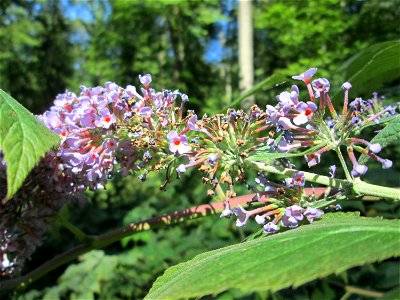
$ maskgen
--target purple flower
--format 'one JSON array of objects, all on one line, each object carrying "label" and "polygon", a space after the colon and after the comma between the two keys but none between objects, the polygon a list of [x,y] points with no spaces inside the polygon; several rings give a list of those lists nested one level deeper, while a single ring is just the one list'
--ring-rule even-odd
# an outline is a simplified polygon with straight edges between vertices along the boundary
[{"label": "purple flower", "polygon": [[294,217],[286,215],[283,215],[282,218],[282,226],[292,228],[296,228],[298,225],[298,221]]},{"label": "purple flower", "polygon": [[181,96],[182,102],[186,102],[189,101],[189,97],[185,94],[181,94]]},{"label": "purple flower", "polygon": [[258,224],[262,225],[265,224],[266,219],[265,218],[265,217],[258,215],[256,215],[255,220]]},{"label": "purple flower", "polygon": [[284,107],[289,106],[289,107],[294,106],[294,104],[291,98],[291,93],[285,91],[276,96],[276,97],[279,102],[280,105]]},{"label": "purple flower", "polygon": [[184,164],[180,164],[176,169],[177,172],[180,173],[184,173],[186,172],[186,168]]},{"label": "purple flower", "polygon": [[146,118],[146,119],[151,117],[152,113],[152,109],[149,107],[144,107],[140,110],[139,114],[141,117]]},{"label": "purple flower", "polygon": [[381,161],[382,165],[383,170],[384,169],[387,169],[392,167],[393,163],[392,161],[388,159],[385,159]]},{"label": "purple flower", "polygon": [[198,118],[196,114],[193,115],[193,116],[188,119],[187,124],[187,125],[190,130],[197,131],[201,131],[201,130],[197,124],[197,118]]},{"label": "purple flower", "polygon": [[279,230],[277,225],[271,222],[270,222],[265,225],[264,224],[263,231],[264,233],[271,234],[278,232],[278,230]]},{"label": "purple flower", "polygon": [[113,139],[108,138],[106,139],[105,139],[102,145],[102,147],[106,150],[105,153],[105,154],[109,155],[113,153],[117,147],[117,141]]},{"label": "purple flower", "polygon": [[285,213],[291,216],[292,216],[298,220],[303,220],[302,209],[301,207],[297,205],[292,205],[294,206],[287,207],[285,211]]},{"label": "purple flower", "polygon": [[380,144],[378,143],[371,144],[369,143],[368,147],[371,152],[375,153],[379,153],[381,150],[382,149]]},{"label": "purple flower", "polygon": [[43,119],[42,119],[45,125],[50,129],[54,131],[54,129],[59,128],[61,128],[62,124],[62,122],[59,117],[59,114],[56,112],[50,111],[46,111],[43,115]]},{"label": "purple flower", "polygon": [[108,96],[111,101],[112,102],[116,102],[119,98],[120,95],[118,94],[120,93],[114,90],[112,91],[108,94]]},{"label": "purple flower", "polygon": [[329,173],[331,176],[331,178],[334,178],[336,174],[336,169],[337,169],[336,165],[333,165],[329,167]]},{"label": "purple flower", "polygon": [[93,152],[88,152],[85,156],[85,164],[91,166],[98,163],[99,159],[99,155],[97,153]]},{"label": "purple flower", "polygon": [[304,172],[300,171],[293,174],[293,184],[299,186],[303,187],[305,185],[305,181]]},{"label": "purple flower", "polygon": [[351,123],[352,124],[356,126],[360,126],[362,125],[362,121],[361,118],[354,116],[352,116]]},{"label": "purple flower", "polygon": [[296,109],[297,109],[299,113],[293,120],[294,124],[299,125],[305,124],[306,123],[313,117],[313,113],[317,110],[317,106],[312,102],[306,102],[308,103],[301,102],[297,105]]},{"label": "purple flower", "polygon": [[108,108],[104,108],[99,111],[100,117],[95,121],[95,125],[98,127],[102,127],[106,129],[108,129],[112,124],[116,122],[116,118],[114,114],[110,113],[109,109]]},{"label": "purple flower", "polygon": [[309,167],[310,167],[314,166],[320,162],[320,154],[315,153],[315,154],[306,155],[305,157]]},{"label": "purple flower", "polygon": [[312,76],[317,72],[317,68],[312,68],[308,70],[307,71],[296,76],[292,76],[293,79],[300,80],[304,81],[306,84],[309,84]]},{"label": "purple flower", "polygon": [[346,91],[352,88],[352,86],[349,82],[345,82],[341,87],[343,91]]},{"label": "purple flower", "polygon": [[144,75],[139,75],[139,79],[142,84],[147,88],[151,82],[152,80],[152,78],[150,74],[146,74]]},{"label": "purple flower", "polygon": [[293,124],[291,122],[289,118],[284,117],[280,117],[277,123],[279,127],[280,126],[283,130],[288,130],[292,128],[293,128]]},{"label": "purple flower", "polygon": [[268,122],[275,122],[281,115],[281,114],[274,106],[268,105],[266,107],[266,111],[268,116],[267,118]]},{"label": "purple flower", "polygon": [[317,93],[318,96],[315,96],[318,98],[320,93],[325,92],[325,93],[329,92],[330,88],[330,84],[328,80],[325,78],[318,78],[312,82],[312,86]]},{"label": "purple flower", "polygon": [[183,154],[189,152],[191,148],[188,144],[187,139],[185,135],[181,135],[179,136],[177,132],[173,131],[172,131],[167,134],[167,138],[170,140],[169,150],[174,153],[178,152],[179,154]]},{"label": "purple flower", "polygon": [[289,144],[286,140],[282,138],[278,143],[277,147],[280,153],[281,152],[289,152],[293,147],[293,145]]},{"label": "purple flower", "polygon": [[88,170],[87,171],[86,175],[87,179],[91,182],[94,182],[98,180],[96,179],[100,179],[104,176],[103,175],[101,171],[98,166],[96,167],[94,167]]},{"label": "purple flower", "polygon": [[303,214],[305,215],[310,224],[311,223],[312,223],[315,217],[316,218],[320,218],[323,214],[324,216],[324,212],[316,208],[308,207]]},{"label": "purple flower", "polygon": [[233,212],[237,217],[236,225],[237,227],[241,227],[245,225],[246,224],[248,220],[250,215],[242,206],[238,205],[233,208]]},{"label": "purple flower", "polygon": [[294,206],[287,207],[282,217],[282,226],[292,228],[294,228],[298,226],[298,221],[299,221],[303,220],[302,209],[301,207],[297,205],[292,205]]},{"label": "purple flower", "polygon": [[208,154],[207,160],[209,164],[213,166],[215,165],[217,160],[220,156],[221,155],[215,154],[216,155],[211,154],[209,156]]},{"label": "purple flower", "polygon": [[91,128],[95,127],[96,118],[96,114],[92,113],[85,113],[80,120],[80,122],[81,126],[89,128]]},{"label": "purple flower", "polygon": [[230,210],[230,206],[229,201],[226,201],[225,204],[225,208],[222,212],[220,216],[220,218],[226,217],[230,217],[231,216],[233,212]]},{"label": "purple flower", "polygon": [[125,90],[126,94],[131,98],[137,98],[142,100],[144,98],[138,94],[135,86],[130,85],[129,84]]},{"label": "purple flower", "polygon": [[358,177],[365,174],[367,172],[368,168],[367,166],[363,165],[361,165],[357,163],[353,165],[353,168],[351,172],[352,176],[357,177]]},{"label": "purple flower", "polygon": [[356,99],[349,104],[349,105],[354,111],[359,112],[363,112],[368,103],[360,98],[356,98]]},{"label": "purple flower", "polygon": [[108,92],[111,91],[117,91],[118,89],[118,85],[116,83],[112,82],[105,82],[106,89]]},{"label": "purple flower", "polygon": [[64,155],[63,156],[65,160],[67,165],[70,167],[72,172],[76,174],[83,170],[84,157],[82,154],[74,152],[70,152],[68,153],[64,153]]}]

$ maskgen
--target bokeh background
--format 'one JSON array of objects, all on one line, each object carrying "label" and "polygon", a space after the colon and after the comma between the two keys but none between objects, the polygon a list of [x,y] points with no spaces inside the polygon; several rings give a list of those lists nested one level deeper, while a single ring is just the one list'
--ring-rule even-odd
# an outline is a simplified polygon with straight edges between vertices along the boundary
[{"label": "bokeh background", "polygon": [[[130,84],[138,85],[138,74],[151,73],[155,89],[177,89],[189,95],[189,108],[198,110],[198,114],[221,112],[241,94],[240,72],[246,62],[239,63],[238,21],[239,5],[238,0],[209,0],[195,1],[173,0],[96,0],[54,0],[40,1],[18,0],[1,0],[0,5],[0,87],[37,115],[49,108],[57,94],[68,90],[78,93],[80,84],[88,86],[102,85],[108,80],[123,86]],[[296,75],[311,67],[319,67],[318,76],[330,79],[332,86],[338,88],[346,79],[340,68],[346,61],[364,49],[376,43],[398,39],[400,35],[400,0],[255,0],[251,2],[253,43],[251,59],[254,67],[251,76],[256,84],[273,74]],[[232,221],[214,217],[177,226],[138,234],[103,249],[90,252],[71,264],[60,267],[35,283],[26,291],[13,294],[9,298],[30,299],[139,299],[144,297],[154,281],[167,267],[189,259],[202,252],[239,242],[256,229],[250,224],[245,230],[238,230]],[[194,173],[171,185],[165,193],[156,189],[162,182],[162,177],[154,175],[143,183],[135,178],[113,178],[105,191],[87,192],[87,201],[68,204],[61,213],[86,233],[98,234],[125,224],[209,201],[199,176]],[[243,295],[239,290],[231,290],[216,297],[223,299],[338,299],[343,295],[346,284],[386,291],[399,284],[399,262],[389,260],[378,264],[367,265],[321,280],[317,280],[296,289],[289,289],[273,294],[267,292]],[[55,225],[42,246],[27,265],[25,272],[76,244],[69,232]],[[382,203],[364,203],[353,201],[343,205],[344,210],[360,210],[363,215],[393,217],[398,216],[398,207]],[[373,165],[369,180],[382,184],[394,186],[399,185],[397,168],[382,173],[378,165]],[[265,89],[256,94],[255,100],[261,107],[275,103],[275,96],[294,82],[289,81],[276,87]],[[398,79],[380,86],[379,92],[384,94],[389,102],[397,102],[400,92]],[[395,158],[396,146],[386,150],[385,156]],[[330,162],[320,164],[326,174]]]}]

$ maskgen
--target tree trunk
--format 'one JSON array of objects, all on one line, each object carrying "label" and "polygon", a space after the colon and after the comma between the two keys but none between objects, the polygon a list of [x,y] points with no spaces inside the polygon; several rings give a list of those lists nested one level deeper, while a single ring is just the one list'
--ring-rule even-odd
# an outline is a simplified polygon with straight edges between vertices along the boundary
[{"label": "tree trunk", "polygon": [[[253,35],[252,12],[252,0],[238,0],[238,33],[239,55],[239,62],[240,82],[239,86],[241,93],[253,87],[254,81],[253,53]],[[249,109],[255,102],[254,96],[252,96],[247,98],[242,102],[241,107],[245,110]]]}]

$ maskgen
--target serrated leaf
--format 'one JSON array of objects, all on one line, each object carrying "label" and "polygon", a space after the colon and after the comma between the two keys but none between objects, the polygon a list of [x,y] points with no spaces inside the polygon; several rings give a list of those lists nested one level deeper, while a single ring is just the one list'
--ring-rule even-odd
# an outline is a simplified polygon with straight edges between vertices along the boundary
[{"label": "serrated leaf", "polygon": [[243,93],[242,95],[237,98],[231,103],[230,103],[228,107],[224,108],[224,110],[234,107],[238,106],[243,100],[252,95],[263,89],[265,89],[275,87],[281,85],[286,82],[287,78],[287,77],[281,74],[277,73],[272,75],[264,80],[258,83],[252,88]]},{"label": "serrated leaf", "polygon": [[9,95],[0,89],[0,148],[3,154],[4,160],[7,164],[7,191],[6,200],[11,198],[21,186],[26,177],[42,156],[54,146],[59,144],[59,137],[43,125],[25,108]]},{"label": "serrated leaf", "polygon": [[166,270],[164,274],[156,280],[145,299],[169,299],[188,298],[220,293],[231,288],[238,288],[243,291],[251,291],[266,290],[275,291],[292,286],[298,286],[315,279],[323,277],[333,273],[339,273],[352,267],[389,258],[400,255],[399,239],[400,225],[399,220],[386,220],[375,218],[364,218],[353,214],[335,213],[326,215],[320,221],[278,234],[245,242],[235,245],[204,253],[187,262],[172,267]]},{"label": "serrated leaf", "polygon": [[[394,144],[398,144],[400,141],[400,115],[398,115],[390,121],[371,141],[371,143],[379,143],[381,146],[383,148],[389,145]],[[369,158],[367,155],[361,155],[359,159],[359,164],[363,164],[367,162]]]},{"label": "serrated leaf", "polygon": [[269,146],[266,148],[262,148],[258,149],[255,153],[250,156],[249,159],[253,161],[260,161],[267,162],[275,160],[281,158],[285,158],[298,157],[314,153],[318,150],[325,146],[325,144],[322,144],[315,146],[306,150],[306,151],[294,153],[284,153],[273,151],[271,150]]},{"label": "serrated leaf", "polygon": [[[390,41],[373,45],[354,56],[340,67],[338,71],[340,72],[344,72],[346,80],[351,83],[353,87],[351,91],[354,94],[362,94],[367,95],[381,88],[384,83],[393,81],[399,78],[400,59],[399,55],[400,51],[400,41]],[[343,96],[343,92],[338,92],[333,98],[335,103]]]}]

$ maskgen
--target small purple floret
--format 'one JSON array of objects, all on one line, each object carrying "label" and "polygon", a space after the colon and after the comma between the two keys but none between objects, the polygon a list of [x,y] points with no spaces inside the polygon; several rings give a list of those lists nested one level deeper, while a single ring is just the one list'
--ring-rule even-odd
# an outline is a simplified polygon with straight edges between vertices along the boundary
[{"label": "small purple floret", "polygon": [[312,223],[315,218],[320,218],[323,214],[324,216],[324,212],[316,208],[308,207],[303,214],[305,215],[310,224],[311,223]]},{"label": "small purple floret", "polygon": [[277,225],[271,222],[270,222],[265,225],[264,224],[263,231],[264,233],[271,234],[278,232],[278,230],[279,230]]},{"label": "small purple floret", "polygon": [[249,214],[242,206],[238,205],[233,208],[233,213],[237,216],[236,225],[238,227],[242,227],[246,224],[248,220],[250,215]]},{"label": "small purple floret", "polygon": [[142,84],[146,87],[148,87],[152,80],[152,78],[150,74],[146,74],[144,75],[139,75],[139,79]]}]

